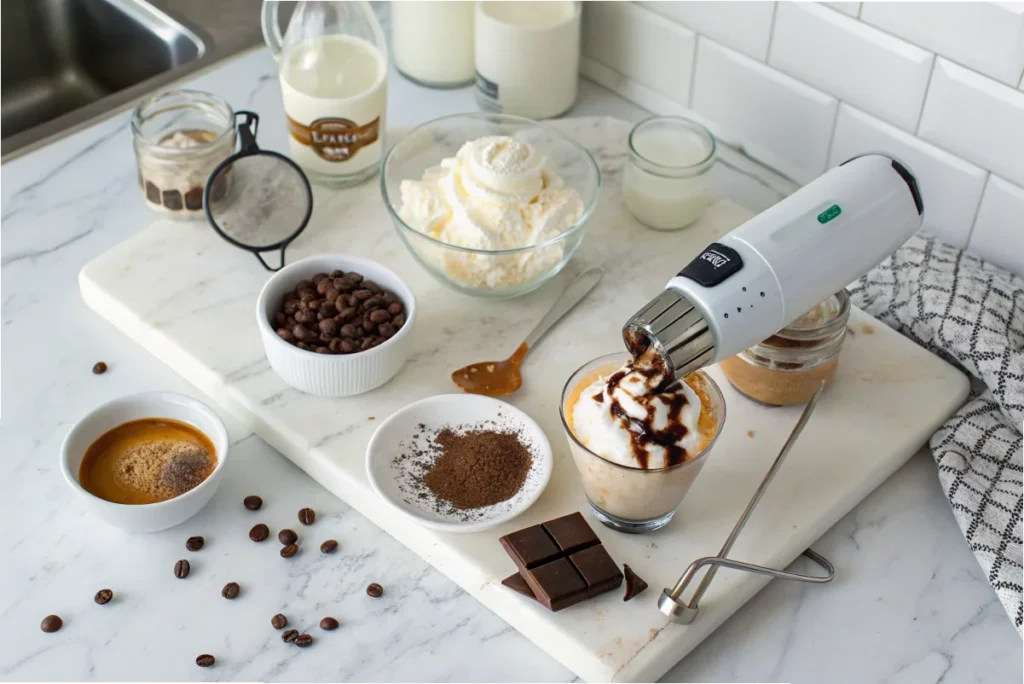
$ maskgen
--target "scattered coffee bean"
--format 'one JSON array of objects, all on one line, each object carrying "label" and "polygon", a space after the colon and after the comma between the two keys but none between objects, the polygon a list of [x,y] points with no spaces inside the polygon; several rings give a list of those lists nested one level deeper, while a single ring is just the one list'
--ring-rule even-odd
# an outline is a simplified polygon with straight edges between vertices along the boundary
[{"label": "scattered coffee bean", "polygon": [[304,648],[310,646],[313,642],[313,637],[308,634],[302,634],[297,636],[294,642],[296,646]]},{"label": "scattered coffee bean", "polygon": [[101,361],[95,364],[92,369],[92,372],[97,375],[105,373],[107,371],[108,367],[106,363]]},{"label": "scattered coffee bean", "polygon": [[384,591],[382,586],[376,583],[372,583],[367,586],[366,592],[370,596],[376,598],[382,596]]},{"label": "scattered coffee bean", "polygon": [[322,630],[331,631],[337,629],[339,626],[339,621],[332,617],[324,617],[320,622],[320,626]]},{"label": "scattered coffee bean", "polygon": [[312,525],[315,520],[315,511],[310,508],[301,508],[298,513],[298,518],[301,523],[305,525]]},{"label": "scattered coffee bean", "polygon": [[280,555],[284,558],[290,558],[296,555],[299,551],[299,547],[295,544],[289,544],[281,548]]},{"label": "scattered coffee bean", "polygon": [[111,601],[113,597],[113,592],[109,589],[102,589],[95,594],[94,599],[96,604],[103,605]]},{"label": "scattered coffee bean", "polygon": [[284,628],[288,623],[287,618],[282,614],[277,614],[271,618],[271,623],[274,628],[279,630]]},{"label": "scattered coffee bean", "polygon": [[279,532],[278,538],[281,544],[286,545],[291,545],[296,543],[298,539],[298,535],[293,530],[285,528]]},{"label": "scattered coffee bean", "polygon": [[262,507],[263,501],[260,496],[253,495],[244,497],[243,504],[248,510],[258,510]]},{"label": "scattered coffee bean", "polygon": [[261,542],[267,539],[270,533],[268,526],[262,523],[259,523],[252,528],[249,533],[249,538],[254,542]]},{"label": "scattered coffee bean", "polygon": [[240,592],[240,587],[238,583],[234,582],[229,582],[222,588],[222,597],[231,600],[237,598]]},{"label": "scattered coffee bean", "polygon": [[183,559],[176,562],[174,568],[174,573],[176,577],[180,579],[185,578],[190,574],[190,564],[188,560]]},{"label": "scattered coffee bean", "polygon": [[189,538],[186,542],[186,546],[187,550],[195,552],[203,548],[205,541],[202,536],[194,536]]},{"label": "scattered coffee bean", "polygon": [[403,302],[392,292],[385,291],[377,284],[356,273],[348,273],[340,276],[325,275],[314,282],[305,280],[299,281],[293,290],[282,295],[280,308],[271,315],[270,322],[281,339],[304,350],[324,354],[349,354],[373,348],[390,338],[404,325],[406,312]]},{"label": "scattered coffee bean", "polygon": [[286,631],[282,633],[282,640],[287,643],[291,643],[295,641],[299,634],[297,630],[292,629]]},{"label": "scattered coffee bean", "polygon": [[48,615],[41,621],[41,628],[43,632],[50,633],[58,632],[63,625],[62,619],[56,615]]},{"label": "scattered coffee bean", "polygon": [[326,554],[333,553],[337,549],[339,545],[336,540],[331,539],[323,542],[320,547],[321,552]]},{"label": "scattered coffee bean", "polygon": [[196,664],[200,667],[209,667],[215,664],[215,659],[213,655],[207,654],[201,654],[196,659]]}]

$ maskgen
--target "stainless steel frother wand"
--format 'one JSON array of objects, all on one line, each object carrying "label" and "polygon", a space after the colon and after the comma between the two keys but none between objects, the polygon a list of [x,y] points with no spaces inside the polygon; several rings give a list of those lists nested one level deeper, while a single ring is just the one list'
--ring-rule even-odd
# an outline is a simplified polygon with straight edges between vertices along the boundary
[{"label": "stainless steel frother wand", "polygon": [[[824,380],[808,402],[798,421],[778,455],[740,517],[717,556],[700,558],[691,563],[674,587],[670,590],[666,588],[658,601],[659,610],[676,622],[687,625],[694,620],[699,610],[699,603],[714,577],[719,566],[766,575],[776,578],[815,583],[830,582],[834,576],[834,568],[830,561],[808,548],[802,553],[823,568],[827,574],[822,576],[804,575],[747,563],[726,558],[733,545],[768,486],[774,478],[811,416],[825,385]],[[682,594],[698,570],[706,565],[711,565],[688,603],[682,600]]]}]

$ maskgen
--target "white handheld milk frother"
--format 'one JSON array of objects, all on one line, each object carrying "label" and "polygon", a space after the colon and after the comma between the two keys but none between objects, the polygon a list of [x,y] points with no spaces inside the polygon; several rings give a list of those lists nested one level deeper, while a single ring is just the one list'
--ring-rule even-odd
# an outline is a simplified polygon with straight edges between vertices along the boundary
[{"label": "white handheld milk frother", "polygon": [[820,302],[868,271],[907,240],[921,226],[923,206],[916,179],[903,164],[883,155],[872,154],[856,157],[831,170],[777,204],[746,222],[709,246],[667,284],[665,290],[635,314],[623,328],[623,337],[630,352],[637,356],[649,348],[664,360],[677,378],[735,354],[772,335]]}]

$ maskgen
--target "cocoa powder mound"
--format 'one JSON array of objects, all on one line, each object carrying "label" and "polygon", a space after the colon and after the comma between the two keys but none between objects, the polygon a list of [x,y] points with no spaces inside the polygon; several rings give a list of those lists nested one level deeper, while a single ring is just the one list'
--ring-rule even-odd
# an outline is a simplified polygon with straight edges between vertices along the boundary
[{"label": "cocoa powder mound", "polygon": [[517,494],[522,487],[532,466],[532,455],[516,433],[485,430],[473,430],[460,433],[446,427],[436,434],[434,441],[441,452],[423,478],[423,482],[436,497],[449,503],[456,509],[462,510],[486,507],[508,500]]}]

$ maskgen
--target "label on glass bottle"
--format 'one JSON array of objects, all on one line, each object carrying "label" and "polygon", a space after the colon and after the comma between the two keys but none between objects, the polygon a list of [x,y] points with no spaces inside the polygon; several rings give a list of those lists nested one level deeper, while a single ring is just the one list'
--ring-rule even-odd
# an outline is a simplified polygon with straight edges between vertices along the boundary
[{"label": "label on glass bottle", "polygon": [[302,124],[288,116],[287,119],[290,135],[298,143],[312,148],[318,157],[329,162],[344,162],[356,154],[360,148],[370,145],[378,140],[380,123],[379,117],[364,125],[360,125],[348,119],[340,118],[320,118],[307,125]]},{"label": "label on glass bottle", "polygon": [[496,102],[499,100],[499,88],[498,84],[488,79],[477,70],[475,73],[475,82],[479,93],[483,96]]}]

